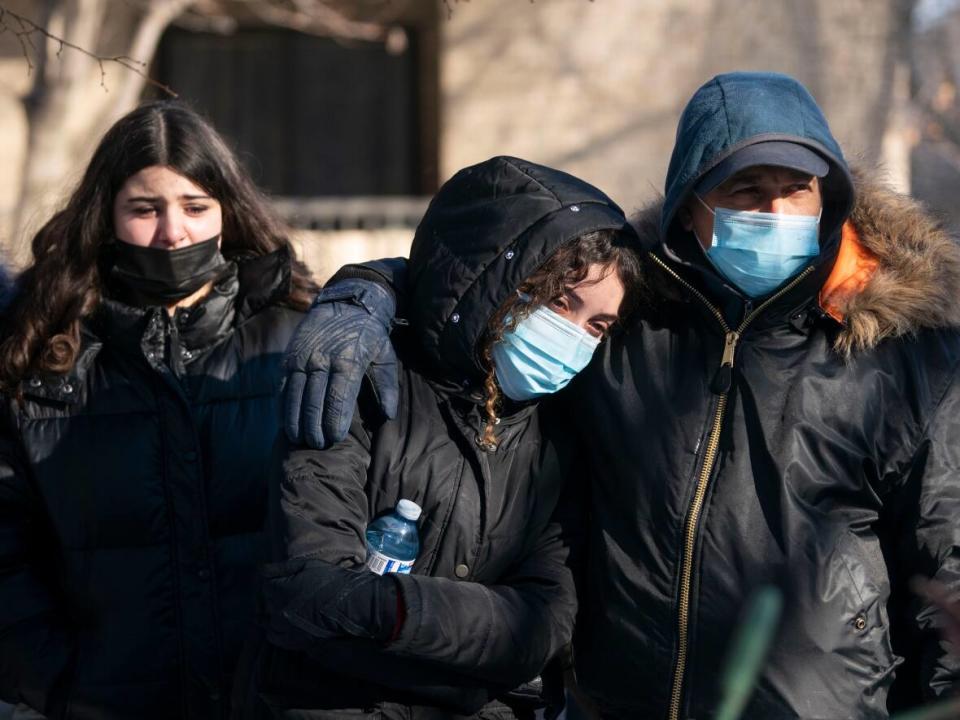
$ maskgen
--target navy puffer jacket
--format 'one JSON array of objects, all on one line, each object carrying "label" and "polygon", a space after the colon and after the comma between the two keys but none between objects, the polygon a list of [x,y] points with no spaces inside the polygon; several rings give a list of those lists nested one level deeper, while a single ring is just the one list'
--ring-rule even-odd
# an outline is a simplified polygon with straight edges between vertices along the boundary
[{"label": "navy puffer jacket", "polygon": [[280,304],[288,292],[291,260],[285,251],[241,262],[200,302],[169,317],[163,308],[137,309],[106,299],[85,327],[78,362],[66,376],[32,377],[23,384],[24,404],[5,403],[0,434],[0,698],[25,703],[52,718],[112,720],[226,717],[233,667],[254,617],[256,576],[267,494],[268,461],[279,427],[278,399],[282,353],[302,313]]}]

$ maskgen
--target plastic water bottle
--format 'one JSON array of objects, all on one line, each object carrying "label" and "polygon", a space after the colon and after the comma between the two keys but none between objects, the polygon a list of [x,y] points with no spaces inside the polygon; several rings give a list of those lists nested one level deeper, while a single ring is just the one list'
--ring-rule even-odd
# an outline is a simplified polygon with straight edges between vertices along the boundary
[{"label": "plastic water bottle", "polygon": [[419,552],[419,541],[417,523],[422,511],[419,505],[410,500],[402,499],[397,503],[394,513],[380,517],[371,523],[366,530],[367,552],[366,566],[375,573],[380,575],[391,572],[402,573],[409,573]]}]

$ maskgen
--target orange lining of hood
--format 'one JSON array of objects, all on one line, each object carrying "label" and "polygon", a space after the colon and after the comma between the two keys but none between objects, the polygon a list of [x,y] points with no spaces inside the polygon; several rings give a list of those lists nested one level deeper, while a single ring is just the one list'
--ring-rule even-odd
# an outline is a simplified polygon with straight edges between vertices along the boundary
[{"label": "orange lining of hood", "polygon": [[849,220],[843,224],[840,249],[834,266],[828,278],[822,287],[819,296],[819,302],[822,309],[838,322],[843,323],[844,319],[843,309],[848,305],[850,299],[862,291],[877,270],[879,263],[877,256],[861,243],[859,233]]}]

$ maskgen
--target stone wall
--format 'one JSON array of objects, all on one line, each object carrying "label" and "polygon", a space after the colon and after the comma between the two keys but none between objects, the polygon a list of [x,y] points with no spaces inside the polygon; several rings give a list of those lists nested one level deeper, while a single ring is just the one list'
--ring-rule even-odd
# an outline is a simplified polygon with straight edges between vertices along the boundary
[{"label": "stone wall", "polygon": [[324,282],[343,265],[361,262],[369,259],[408,256],[414,230],[398,229],[376,230],[316,231],[296,231],[293,235],[292,239],[298,255],[310,268],[318,282]]}]

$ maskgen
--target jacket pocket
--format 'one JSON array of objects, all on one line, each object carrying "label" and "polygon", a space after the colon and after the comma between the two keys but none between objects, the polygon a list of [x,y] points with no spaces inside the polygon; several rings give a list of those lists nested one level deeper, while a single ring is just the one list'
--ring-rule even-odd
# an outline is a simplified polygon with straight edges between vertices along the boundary
[{"label": "jacket pocket", "polygon": [[845,577],[837,581],[848,584],[848,602],[843,605],[851,611],[842,618],[851,639],[850,643],[875,672],[886,673],[892,670],[900,661],[893,652],[890,637],[887,603],[890,591],[888,573],[878,539],[873,533],[859,534],[847,528],[838,538],[836,552]]}]

